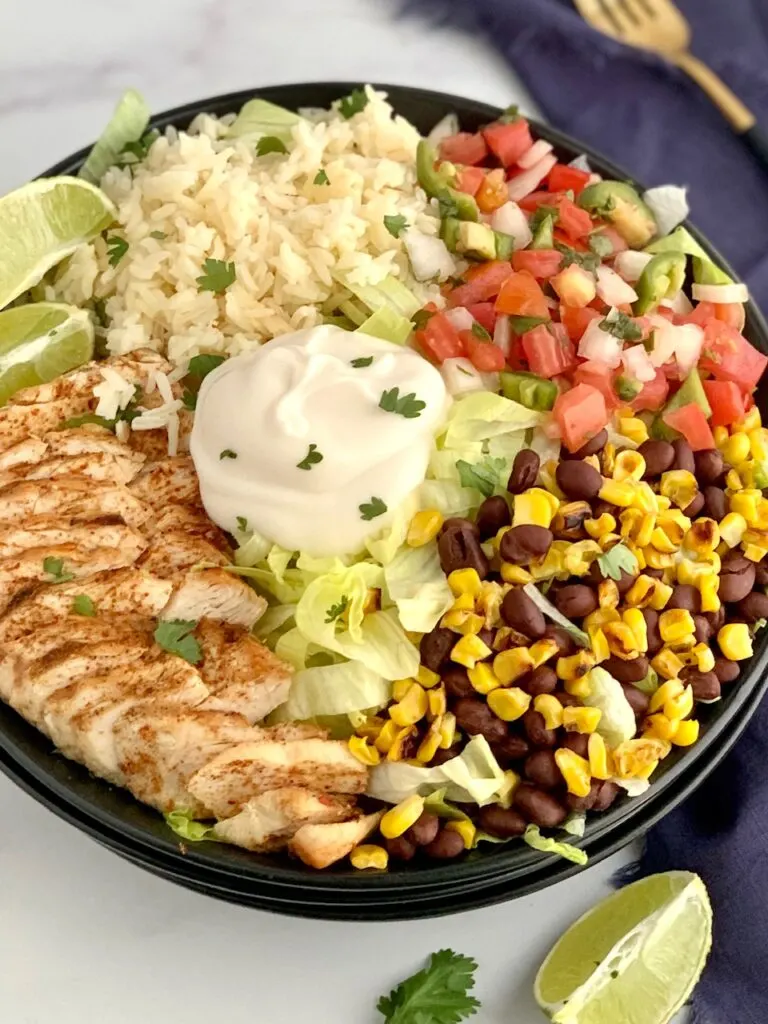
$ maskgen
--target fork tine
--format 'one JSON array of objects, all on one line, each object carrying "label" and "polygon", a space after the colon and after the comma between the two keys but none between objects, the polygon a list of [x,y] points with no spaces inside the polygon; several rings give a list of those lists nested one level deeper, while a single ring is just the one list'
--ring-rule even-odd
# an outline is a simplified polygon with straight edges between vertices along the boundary
[{"label": "fork tine", "polygon": [[584,19],[596,29],[609,36],[615,37],[620,34],[620,29],[616,20],[608,15],[606,11],[604,0],[575,0],[575,4]]},{"label": "fork tine", "polygon": [[612,34],[622,36],[626,33],[622,20],[622,16],[625,12],[622,0],[598,0],[600,6],[604,15],[608,22],[612,27]]}]

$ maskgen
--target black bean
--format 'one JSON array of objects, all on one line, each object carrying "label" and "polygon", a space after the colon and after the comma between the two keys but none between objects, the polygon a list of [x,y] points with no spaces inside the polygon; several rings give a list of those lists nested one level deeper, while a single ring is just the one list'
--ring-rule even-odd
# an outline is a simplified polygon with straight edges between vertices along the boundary
[{"label": "black bean", "polygon": [[664,569],[655,568],[646,566],[642,571],[643,574],[651,577],[657,579],[663,579],[664,573]]},{"label": "black bean", "polygon": [[691,519],[695,518],[703,510],[705,503],[705,495],[700,491],[697,492],[690,504],[683,510],[684,515]]},{"label": "black bean", "polygon": [[522,588],[514,588],[505,595],[500,610],[503,621],[513,629],[531,639],[537,639],[543,636],[547,625],[543,614],[535,603]]},{"label": "black bean", "polygon": [[581,705],[581,700],[577,697],[568,693],[564,690],[556,690],[554,694],[563,707],[573,707]]},{"label": "black bean", "polygon": [[636,717],[644,716],[648,710],[650,698],[647,694],[630,683],[626,683],[621,686],[625,695]]},{"label": "black bean", "polygon": [[695,475],[695,461],[692,449],[688,442],[683,439],[677,439],[671,443],[676,454],[673,465],[674,470],[685,470]]},{"label": "black bean", "polygon": [[721,656],[716,656],[713,671],[722,685],[734,682],[738,677],[740,673],[740,667],[738,663],[729,660]]},{"label": "black bean", "polygon": [[457,665],[452,665],[443,671],[441,674],[448,695],[457,699],[465,697],[474,697],[476,693],[469,679],[468,674],[466,669]]},{"label": "black bean", "polygon": [[675,450],[669,442],[654,440],[648,440],[639,446],[638,451],[644,458],[646,465],[644,479],[651,479],[659,476],[664,472],[670,469],[675,459]]},{"label": "black bean", "polygon": [[544,716],[539,712],[529,708],[522,717],[522,724],[528,738],[535,747],[554,747],[557,743],[557,735],[555,730],[546,728]]},{"label": "black bean", "polygon": [[575,541],[586,538],[584,526],[586,519],[593,517],[593,511],[589,503],[585,501],[575,501],[562,505],[555,516],[551,524],[551,528],[557,539]]},{"label": "black bean", "polygon": [[698,643],[707,643],[712,633],[712,628],[706,617],[701,614],[693,616],[695,628],[695,638]]},{"label": "black bean", "polygon": [[741,600],[738,605],[738,613],[748,622],[752,623],[762,619],[768,619],[768,595],[758,591],[754,591]]},{"label": "black bean", "polygon": [[506,489],[511,493],[518,494],[536,485],[540,466],[539,456],[533,450],[523,449],[516,455]]},{"label": "black bean", "polygon": [[608,514],[617,519],[619,510],[616,506],[608,502],[601,500],[597,501],[592,503],[594,518],[598,518],[604,514]]},{"label": "black bean", "polygon": [[503,561],[518,565],[527,564],[546,555],[554,539],[551,530],[535,525],[520,525],[510,529],[503,534],[500,544],[499,552]]},{"label": "black bean", "polygon": [[[622,596],[630,589],[636,577],[629,574],[621,569],[621,574],[619,579],[615,581],[620,595]],[[585,578],[590,581],[596,586],[600,584],[605,578],[596,559],[590,566],[589,572]]]},{"label": "black bean", "polygon": [[711,626],[713,634],[717,633],[725,623],[726,613],[724,607],[721,606],[717,611],[713,612],[704,613]]},{"label": "black bean", "polygon": [[573,638],[568,631],[559,626],[549,625],[545,631],[544,638],[550,638],[555,640],[558,645],[558,657],[567,657],[577,652],[578,648]]},{"label": "black bean", "polygon": [[456,831],[443,828],[429,845],[422,847],[424,853],[428,858],[435,859],[452,859],[460,855],[464,850],[464,841],[461,835]]},{"label": "black bean", "polygon": [[438,538],[438,551],[442,568],[446,575],[457,569],[470,568],[475,568],[481,579],[485,578],[489,571],[489,562],[480,545],[479,537],[475,525],[460,521],[461,525],[457,524],[448,528],[444,527]]},{"label": "black bean", "polygon": [[549,749],[543,749],[534,752],[527,758],[523,767],[523,773],[528,780],[547,789],[552,789],[562,784],[564,778],[557,765],[553,751]]},{"label": "black bean", "polygon": [[768,565],[764,561],[756,564],[756,585],[762,587],[768,586]]},{"label": "black bean", "polygon": [[600,780],[592,779],[589,793],[584,797],[578,797],[573,794],[568,793],[566,797],[566,802],[569,808],[574,811],[587,811],[591,809],[597,799],[602,784]]},{"label": "black bean", "polygon": [[436,627],[430,632],[425,634],[420,641],[420,655],[421,661],[430,671],[437,672],[449,661],[450,654],[458,639],[455,633],[446,628]]},{"label": "black bean", "polygon": [[703,493],[704,497],[704,507],[706,515],[719,522],[725,515],[727,511],[727,501],[725,493],[721,488],[713,485],[709,485],[704,487]]},{"label": "black bean", "polygon": [[403,861],[408,861],[412,859],[416,852],[416,845],[403,835],[398,837],[386,840],[386,848],[389,856],[395,859]]},{"label": "black bean", "polygon": [[531,822],[545,828],[553,828],[562,823],[567,815],[567,809],[550,794],[539,788],[528,783],[522,783],[517,788],[514,795],[514,803],[524,817]]},{"label": "black bean", "polygon": [[493,752],[497,758],[505,761],[518,761],[527,757],[530,752],[530,745],[527,739],[519,734],[510,733],[502,740],[493,746]]},{"label": "black bean", "polygon": [[[493,647],[495,636],[494,630],[487,628],[482,628],[478,634],[478,637],[492,653],[487,656],[489,658],[493,656]],[[480,660],[486,660],[485,658]]]},{"label": "black bean", "polygon": [[603,781],[600,787],[596,798],[592,806],[591,810],[595,812],[602,812],[608,809],[616,799],[620,793],[620,787],[615,783],[608,781]]},{"label": "black bean", "polygon": [[601,475],[591,464],[574,460],[567,460],[559,463],[556,469],[556,482],[565,495],[570,499],[577,500],[589,501],[597,497],[603,482]]},{"label": "black bean", "polygon": [[461,752],[459,743],[448,749],[438,748],[428,764],[431,766],[440,766],[460,754]]},{"label": "black bean", "polygon": [[578,459],[583,459],[602,450],[605,445],[608,441],[608,434],[605,429],[601,429],[598,433],[573,454],[573,458]]},{"label": "black bean", "polygon": [[597,609],[598,605],[598,599],[594,590],[585,584],[570,584],[558,590],[554,596],[554,603],[559,611],[568,619],[579,619],[584,617]]},{"label": "black bean", "polygon": [[645,678],[648,672],[649,663],[648,658],[642,655],[630,660],[625,660],[612,655],[600,666],[621,683],[632,683],[637,682]]},{"label": "black bean", "polygon": [[586,759],[588,758],[588,751],[589,735],[575,732],[567,732],[563,741],[563,746],[571,750],[580,756]]},{"label": "black bean", "polygon": [[700,593],[696,587],[690,584],[678,584],[674,588],[665,610],[674,609],[683,609],[695,614],[701,612],[701,597]]},{"label": "black bean", "polygon": [[440,820],[437,815],[424,811],[414,824],[406,831],[405,835],[409,841],[418,846],[425,846],[432,842],[436,837],[440,828]]},{"label": "black bean", "polygon": [[717,674],[713,671],[702,672],[692,667],[685,667],[680,674],[681,681],[686,685],[691,685],[694,699],[698,701],[712,701],[721,696],[720,683]]},{"label": "black bean", "polygon": [[454,529],[458,529],[467,530],[479,538],[479,532],[476,525],[472,520],[462,517],[450,517],[445,519],[440,529],[439,534],[447,532]]},{"label": "black bean", "polygon": [[480,506],[477,513],[475,522],[482,540],[494,537],[501,528],[511,523],[511,516],[509,507],[503,496],[495,495],[486,499]]},{"label": "black bean", "polygon": [[724,467],[724,461],[720,452],[716,449],[708,449],[698,451],[694,454],[695,470],[696,478],[700,485],[708,485],[713,484],[721,477]]},{"label": "black bean", "polygon": [[735,603],[740,602],[752,592],[755,582],[755,568],[753,563],[744,558],[729,560],[727,556],[722,562],[718,594],[721,601],[727,603]]},{"label": "black bean", "polygon": [[547,665],[540,665],[518,683],[533,697],[543,694],[552,694],[557,687],[558,681],[555,671]]},{"label": "black bean", "polygon": [[506,724],[496,717],[490,709],[483,701],[473,698],[462,698],[455,704],[454,709],[457,725],[465,732],[471,735],[483,735],[489,743],[498,743],[504,739],[508,731]]},{"label": "black bean", "polygon": [[512,838],[523,834],[527,826],[527,822],[518,811],[511,808],[506,809],[496,805],[489,805],[481,809],[478,816],[477,822],[481,830],[498,838]]},{"label": "black bean", "polygon": [[658,652],[663,645],[659,627],[659,615],[657,611],[649,608],[643,608],[642,613],[646,624],[646,628],[648,648],[648,653],[651,657]]}]

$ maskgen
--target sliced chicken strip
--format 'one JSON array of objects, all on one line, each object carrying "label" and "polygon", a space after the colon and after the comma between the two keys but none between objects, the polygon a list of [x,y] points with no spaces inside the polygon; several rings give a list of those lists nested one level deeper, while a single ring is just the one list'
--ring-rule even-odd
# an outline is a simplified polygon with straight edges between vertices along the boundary
[{"label": "sliced chicken strip", "polygon": [[288,850],[309,866],[318,869],[324,869],[346,856],[369,836],[377,826],[384,812],[379,812],[373,814],[360,816],[350,821],[336,824],[308,824],[299,829],[288,843]]},{"label": "sliced chicken strip", "polygon": [[54,457],[76,457],[91,454],[100,454],[114,457],[123,461],[131,461],[136,467],[136,473],[143,465],[146,459],[141,453],[133,450],[118,440],[110,430],[94,424],[86,424],[81,427],[48,432],[43,438],[30,437],[0,454],[0,472],[5,472],[16,467],[33,465]]},{"label": "sliced chicken strip", "polygon": [[161,614],[161,618],[199,621],[205,618],[214,619],[242,626],[250,630],[267,609],[267,601],[240,578],[222,569],[207,569],[187,573],[178,583],[168,604]]},{"label": "sliced chicken strip", "polygon": [[[54,585],[46,584],[38,585],[11,605],[0,618],[0,645],[41,629],[45,626],[70,615],[75,597],[85,595],[91,599],[98,614],[113,613],[120,615],[132,614],[155,619],[167,603],[172,591],[172,583],[132,567],[94,574],[85,579]],[[69,625],[66,621],[62,623],[62,629],[67,630]]]},{"label": "sliced chicken strip", "polygon": [[0,560],[19,556],[29,549],[46,548],[74,544],[80,557],[99,548],[112,548],[138,551],[139,556],[148,544],[141,533],[121,523],[78,523],[71,520],[52,517],[42,517],[28,520],[24,526],[0,525]]},{"label": "sliced chicken strip", "polygon": [[181,530],[175,530],[156,536],[150,544],[142,561],[143,567],[156,575],[172,578],[203,563],[221,566],[229,564],[230,560],[228,555],[203,537],[191,535]]},{"label": "sliced chicken strip", "polygon": [[346,742],[326,739],[309,739],[294,741],[263,741],[237,745],[216,757],[190,779],[189,790],[219,818],[229,817],[238,812],[249,799],[270,790],[287,786],[310,788],[315,791],[347,794],[360,793],[366,789],[368,770],[350,753]]},{"label": "sliced chicken strip", "polygon": [[[152,430],[139,430],[131,431],[127,441],[132,449],[146,457],[147,462],[159,462],[168,457],[168,435],[164,429],[154,429]],[[179,432],[178,447],[180,453],[187,453],[189,449],[189,439],[191,435],[193,423],[193,414],[185,409],[181,409],[178,414],[179,418]],[[179,388],[178,392],[179,398],[183,392],[183,389]],[[174,395],[178,389],[174,387]],[[148,401],[142,404],[149,405]]]},{"label": "sliced chicken strip", "polygon": [[157,509],[162,509],[171,504],[200,505],[199,483],[192,459],[187,454],[182,456],[168,457],[150,466],[137,476],[131,485],[131,491],[136,497]]},{"label": "sliced chicken strip", "polygon": [[[181,658],[153,649],[139,654],[128,663],[122,663],[93,674],[83,675],[48,695],[43,708],[44,726],[56,746],[67,756],[87,766],[92,772],[117,784],[132,788],[131,780],[137,772],[141,785],[143,776],[142,767],[139,761],[126,765],[127,771],[121,766],[114,733],[115,728],[122,715],[140,707],[149,715],[157,703],[182,714],[184,708],[202,705],[209,692],[194,667]],[[151,764],[143,766],[156,771]]]},{"label": "sliced chicken strip", "polygon": [[219,707],[223,710],[240,712],[252,724],[261,721],[273,710],[287,700],[293,668],[278,658],[266,647],[250,636],[243,627],[204,619],[197,625],[196,634],[202,648],[204,658],[199,668],[212,696],[211,705]]},{"label": "sliced chicken strip", "polygon": [[124,485],[129,483],[134,478],[141,468],[134,460],[106,453],[95,452],[71,456],[55,455],[33,464],[19,465],[0,473],[0,488],[19,480],[39,480],[63,477],[85,477],[92,480]]},{"label": "sliced chicken strip", "polygon": [[40,438],[32,437],[27,437],[0,454],[0,471],[4,472],[17,466],[36,463],[42,460],[49,448],[48,444]]},{"label": "sliced chicken strip", "polygon": [[225,533],[208,518],[203,509],[191,506],[174,504],[160,510],[147,523],[142,530],[148,538],[153,539],[167,533],[180,531],[193,537],[205,539],[223,552],[229,560],[231,555],[231,547]]},{"label": "sliced chicken strip", "polygon": [[353,797],[320,794],[298,787],[286,787],[267,792],[249,800],[238,814],[217,824],[215,832],[217,838],[255,852],[269,852],[283,848],[291,836],[304,826],[312,824],[326,824],[345,821],[355,813],[355,802]]},{"label": "sliced chicken strip", "polygon": [[118,516],[129,526],[140,527],[152,514],[151,508],[139,500],[124,486],[97,482],[77,477],[62,477],[49,481],[25,481],[14,483],[0,489],[0,523],[25,521],[28,517],[52,515],[84,520]]},{"label": "sliced chicken strip", "polygon": [[90,412],[95,402],[92,394],[85,392],[81,395],[62,398],[40,404],[13,404],[0,408],[0,451],[5,451],[17,445],[32,435],[39,436],[59,428],[67,419]]},{"label": "sliced chicken strip", "polygon": [[209,816],[209,810],[193,797],[187,787],[188,779],[209,761],[228,747],[255,737],[255,732],[242,715],[196,707],[181,707],[153,701],[138,704],[119,714],[112,728],[117,767],[123,779],[129,780],[130,789],[137,798],[165,813],[175,808],[185,809],[196,817]]}]

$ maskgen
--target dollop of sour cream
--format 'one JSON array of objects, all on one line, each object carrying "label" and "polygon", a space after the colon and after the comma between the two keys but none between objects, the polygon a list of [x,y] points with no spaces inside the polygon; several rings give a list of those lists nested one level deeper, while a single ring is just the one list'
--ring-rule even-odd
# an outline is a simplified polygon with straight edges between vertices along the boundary
[{"label": "dollop of sour cream", "polygon": [[369,336],[327,325],[276,338],[253,352],[228,359],[204,379],[198,398],[190,448],[199,478],[202,501],[211,520],[230,532],[247,527],[289,550],[301,550],[318,557],[359,552],[367,539],[389,524],[398,506],[424,480],[435,433],[444,420],[449,400],[440,372],[413,350]]}]

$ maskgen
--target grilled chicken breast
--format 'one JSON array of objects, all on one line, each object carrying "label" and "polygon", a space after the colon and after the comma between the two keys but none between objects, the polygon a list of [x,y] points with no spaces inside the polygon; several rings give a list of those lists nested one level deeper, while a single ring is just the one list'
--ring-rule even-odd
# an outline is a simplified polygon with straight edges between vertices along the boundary
[{"label": "grilled chicken breast", "polygon": [[139,527],[150,518],[152,511],[150,507],[135,497],[126,486],[74,477],[59,477],[53,480],[24,480],[0,488],[0,523],[19,522],[35,516],[58,515],[74,519],[89,520],[111,517],[118,517],[129,526]]},{"label": "grilled chicken breast", "polygon": [[135,477],[140,468],[133,459],[102,452],[90,452],[78,455],[53,455],[35,463],[18,465],[0,472],[0,488],[21,479],[36,480],[72,476],[80,476],[95,480],[118,484],[127,484]]},{"label": "grilled chicken breast", "polygon": [[16,557],[31,549],[48,548],[66,545],[74,546],[80,554],[103,548],[124,549],[133,555],[131,562],[140,556],[147,547],[147,542],[144,536],[136,530],[120,522],[104,523],[84,523],[65,518],[59,519],[50,516],[29,519],[24,526],[0,524],[0,559]]},{"label": "grilled chicken breast", "polygon": [[288,849],[306,864],[317,869],[324,869],[346,856],[369,836],[379,823],[383,811],[368,815],[362,815],[352,820],[334,824],[306,824],[299,829],[288,843]]},{"label": "grilled chicken breast", "polygon": [[187,573],[176,586],[172,597],[161,615],[162,619],[177,619],[198,621],[205,618],[220,620],[251,629],[267,608],[267,602],[241,579],[222,569],[207,569]]},{"label": "grilled chicken breast", "polygon": [[190,505],[200,505],[199,484],[193,461],[189,455],[168,457],[151,465],[138,475],[131,485],[131,492],[142,501],[156,509],[162,509],[171,504]]},{"label": "grilled chicken breast", "polygon": [[355,815],[355,800],[350,797],[316,793],[300,787],[285,787],[266,792],[249,800],[236,815],[218,823],[216,827],[216,837],[255,852],[275,851],[284,847],[289,839],[303,826],[313,824],[325,824],[344,821]]}]

